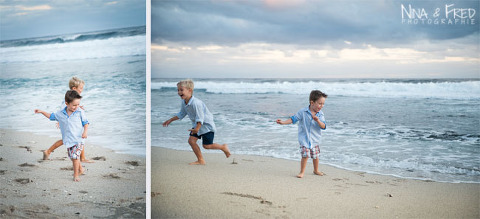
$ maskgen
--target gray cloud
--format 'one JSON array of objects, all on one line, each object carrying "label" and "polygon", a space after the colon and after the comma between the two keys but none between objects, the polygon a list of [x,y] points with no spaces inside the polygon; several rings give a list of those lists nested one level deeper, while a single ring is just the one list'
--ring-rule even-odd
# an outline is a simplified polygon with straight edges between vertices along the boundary
[{"label": "gray cloud", "polygon": [[415,8],[425,8],[431,19],[436,8],[444,10],[445,4],[453,4],[460,8],[473,8],[480,14],[478,1],[350,1],[305,1],[289,7],[270,7],[262,1],[162,1],[152,0],[152,43],[161,44],[165,41],[181,42],[189,44],[216,44],[233,46],[239,44],[251,42],[262,42],[316,46],[346,47],[344,41],[353,42],[349,47],[367,44],[374,44],[379,47],[389,47],[393,45],[408,45],[415,41],[428,40],[445,40],[463,38],[472,35],[479,37],[479,25],[414,25],[402,24],[401,4],[410,5]]}]

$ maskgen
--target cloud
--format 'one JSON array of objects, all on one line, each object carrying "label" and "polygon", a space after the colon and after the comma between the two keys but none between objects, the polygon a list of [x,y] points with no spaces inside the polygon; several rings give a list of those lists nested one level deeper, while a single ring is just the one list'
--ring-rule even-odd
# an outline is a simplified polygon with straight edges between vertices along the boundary
[{"label": "cloud", "polygon": [[[287,43],[310,45],[346,46],[344,42],[350,42],[355,44],[374,43],[380,46],[391,43],[406,44],[419,39],[437,39],[441,40],[461,38],[473,34],[478,34],[478,25],[449,26],[429,25],[408,25],[402,24],[401,1],[343,1],[337,2],[315,1],[274,1],[266,0],[261,2],[255,1],[233,1],[229,2],[205,1],[152,1],[152,40],[156,43],[160,43],[164,40],[191,43],[239,44],[249,42],[262,42]],[[441,8],[443,4],[435,3],[433,7],[429,1],[413,2],[414,7],[424,7],[428,9]],[[478,10],[478,6],[469,2],[450,1],[462,7],[472,7]],[[270,10],[273,8],[282,8],[282,10]]]},{"label": "cloud", "polygon": [[23,11],[36,11],[51,10],[52,8],[51,6],[47,5],[30,6],[17,5],[19,6],[15,6],[15,9]]}]

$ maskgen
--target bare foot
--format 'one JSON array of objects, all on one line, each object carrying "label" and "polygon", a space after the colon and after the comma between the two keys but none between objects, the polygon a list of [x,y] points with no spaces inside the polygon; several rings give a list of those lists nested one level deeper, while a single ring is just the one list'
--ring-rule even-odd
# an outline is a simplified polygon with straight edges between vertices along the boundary
[{"label": "bare foot", "polygon": [[43,160],[48,160],[50,153],[46,152],[48,151],[43,151]]},{"label": "bare foot", "polygon": [[80,170],[80,175],[84,175],[85,173],[85,167],[84,169],[81,165]]},{"label": "bare foot", "polygon": [[198,161],[197,161],[189,163],[189,165],[205,165],[205,161],[204,160],[200,160]]},{"label": "bare foot", "polygon": [[322,176],[324,175],[324,173],[319,171],[314,171],[313,173],[317,175]]},{"label": "bare foot", "polygon": [[222,146],[224,147],[222,150],[225,154],[227,158],[229,158],[231,154],[230,152],[227,144],[223,144]]},{"label": "bare foot", "polygon": [[74,175],[74,180],[75,182],[79,182],[80,180],[81,179],[77,176],[75,177]]},{"label": "bare foot", "polygon": [[297,178],[303,178],[304,174],[305,173],[301,173],[297,175]]},{"label": "bare foot", "polygon": [[80,161],[83,163],[94,163],[94,161],[89,160],[85,159]]}]

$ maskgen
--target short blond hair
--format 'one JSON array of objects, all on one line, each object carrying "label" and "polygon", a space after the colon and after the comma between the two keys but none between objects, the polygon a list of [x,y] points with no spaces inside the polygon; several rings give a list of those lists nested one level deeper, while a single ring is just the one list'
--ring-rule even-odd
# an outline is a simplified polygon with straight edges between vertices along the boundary
[{"label": "short blond hair", "polygon": [[86,83],[83,80],[77,77],[72,77],[69,82],[69,88],[72,89],[75,87],[77,88],[81,85],[83,85]]},{"label": "short blond hair", "polygon": [[184,80],[183,80],[177,83],[177,86],[179,86],[187,88],[192,90],[193,92],[194,86],[194,82],[190,79],[186,79]]}]

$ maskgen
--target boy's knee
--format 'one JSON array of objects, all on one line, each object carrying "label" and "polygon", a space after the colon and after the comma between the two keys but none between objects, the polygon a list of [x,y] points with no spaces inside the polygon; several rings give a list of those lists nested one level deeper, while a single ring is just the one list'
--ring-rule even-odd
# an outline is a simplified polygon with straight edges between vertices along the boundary
[{"label": "boy's knee", "polygon": [[188,141],[189,144],[192,145],[196,144],[196,141],[198,141],[194,138],[189,138]]},{"label": "boy's knee", "polygon": [[211,145],[203,144],[202,145],[204,149],[210,149],[209,145],[210,146]]}]

